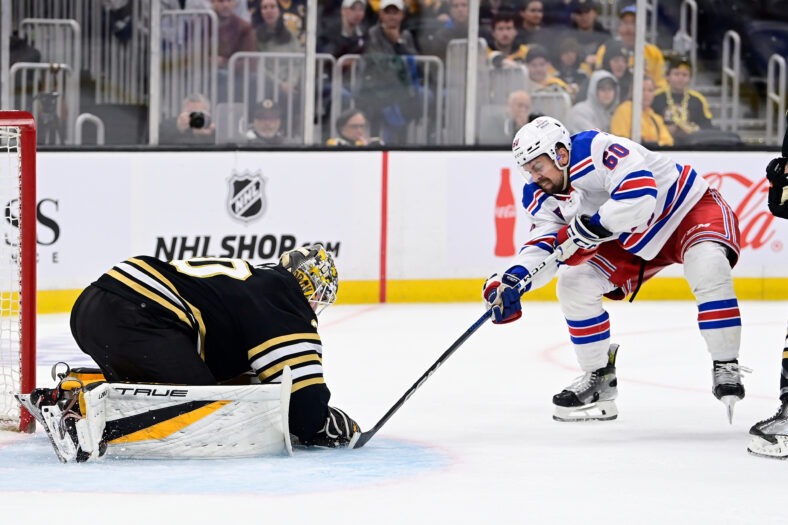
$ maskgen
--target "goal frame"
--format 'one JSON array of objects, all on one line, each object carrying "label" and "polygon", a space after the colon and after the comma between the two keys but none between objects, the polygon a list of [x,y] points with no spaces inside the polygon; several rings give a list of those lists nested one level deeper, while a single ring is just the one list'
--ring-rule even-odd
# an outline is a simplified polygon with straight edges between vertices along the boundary
[{"label": "goal frame", "polygon": [[[19,255],[20,259],[20,308],[19,312],[22,325],[20,336],[20,371],[21,377],[20,386],[21,394],[30,393],[36,386],[36,267],[37,259],[36,236],[36,124],[32,113],[21,111],[0,111],[0,127],[14,127],[20,130],[19,148],[20,164],[20,215],[19,219],[20,237]],[[21,406],[19,431],[31,433],[35,431],[35,419],[25,408]]]}]

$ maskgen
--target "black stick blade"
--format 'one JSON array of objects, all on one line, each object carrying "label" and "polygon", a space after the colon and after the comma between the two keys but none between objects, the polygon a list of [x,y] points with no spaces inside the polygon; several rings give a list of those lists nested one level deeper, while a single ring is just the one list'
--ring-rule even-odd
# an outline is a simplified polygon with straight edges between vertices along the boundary
[{"label": "black stick blade", "polygon": [[374,428],[372,431],[364,432],[357,432],[353,435],[349,444],[347,448],[355,449],[363,447],[373,436],[375,432]]}]

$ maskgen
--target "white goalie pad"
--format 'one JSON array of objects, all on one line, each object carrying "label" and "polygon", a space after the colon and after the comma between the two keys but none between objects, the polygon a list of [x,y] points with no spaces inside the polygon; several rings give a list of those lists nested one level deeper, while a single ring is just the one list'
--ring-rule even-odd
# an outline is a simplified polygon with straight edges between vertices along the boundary
[{"label": "white goalie pad", "polygon": [[236,386],[185,386],[153,384],[103,383],[83,393],[83,419],[77,420],[71,433],[65,431],[62,414],[58,406],[44,407],[42,412],[50,438],[61,461],[86,461],[108,456],[123,458],[158,459],[203,458],[235,458],[268,455],[292,455],[288,424],[289,404],[292,381],[289,367],[285,367],[279,384]]}]

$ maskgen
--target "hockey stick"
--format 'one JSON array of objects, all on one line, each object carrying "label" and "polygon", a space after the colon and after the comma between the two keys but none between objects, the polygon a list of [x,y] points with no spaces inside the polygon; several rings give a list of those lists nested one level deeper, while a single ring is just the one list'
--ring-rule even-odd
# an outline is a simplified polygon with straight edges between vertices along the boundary
[{"label": "hockey stick", "polygon": [[[458,348],[490,318],[492,310],[488,310],[469,328],[436,360],[371,429],[365,432],[355,432],[347,447],[355,449],[363,447],[424,383]],[[518,291],[522,296],[525,287],[533,278],[536,274],[555,262],[563,251],[561,246],[546,258],[516,285]],[[569,240],[565,244],[573,242]]]}]

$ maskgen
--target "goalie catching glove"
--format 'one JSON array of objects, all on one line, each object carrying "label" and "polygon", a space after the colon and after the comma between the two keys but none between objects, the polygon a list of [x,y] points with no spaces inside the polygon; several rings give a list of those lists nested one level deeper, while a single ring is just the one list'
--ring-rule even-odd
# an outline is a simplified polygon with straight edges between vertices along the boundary
[{"label": "goalie catching glove", "polygon": [[304,444],[308,446],[319,446],[333,448],[340,447],[348,445],[354,433],[360,432],[360,428],[356,422],[340,409],[329,406],[326,420],[324,425],[315,435],[310,441]]},{"label": "goalie catching glove", "polygon": [[779,217],[788,219],[788,174],[785,173],[785,168],[788,158],[783,157],[779,157],[771,160],[766,169],[766,176],[770,184],[768,195],[768,207],[772,214]]},{"label": "goalie catching glove", "polygon": [[558,231],[557,236],[558,249],[563,252],[558,260],[568,265],[573,266],[584,263],[594,255],[599,245],[617,237],[601,225],[598,216],[579,215],[574,217],[569,223]]},{"label": "goalie catching glove", "polygon": [[492,275],[485,283],[483,289],[483,297],[487,308],[492,310],[493,323],[498,324],[508,323],[519,319],[522,315],[520,296],[516,286],[520,279],[517,276],[507,272],[501,277],[497,273]]}]

